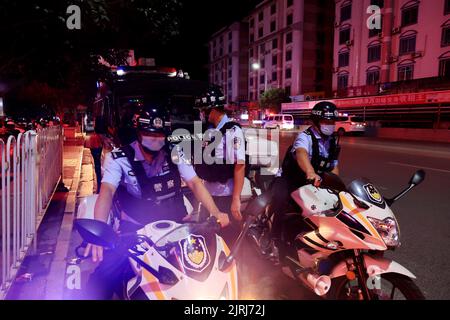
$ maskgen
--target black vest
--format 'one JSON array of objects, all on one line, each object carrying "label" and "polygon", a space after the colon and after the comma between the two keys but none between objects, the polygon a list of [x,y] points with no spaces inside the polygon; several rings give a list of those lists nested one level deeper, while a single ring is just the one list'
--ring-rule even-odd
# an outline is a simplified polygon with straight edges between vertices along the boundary
[{"label": "black vest", "polygon": [[[320,175],[326,172],[331,172],[334,168],[334,162],[338,159],[340,152],[340,147],[338,141],[334,135],[330,137],[328,157],[324,157],[320,155],[319,142],[311,128],[309,128],[304,132],[311,137],[312,143],[312,148],[311,163],[316,173]],[[288,181],[289,187],[289,192],[292,192],[302,186],[307,184],[306,175],[299,166],[296,160],[295,154],[292,153],[293,146],[290,146],[287,151],[282,164],[282,176]]]},{"label": "black vest", "polygon": [[141,161],[134,161],[135,155],[134,149],[130,145],[126,145],[119,150],[113,152],[113,157],[126,157],[133,169],[127,174],[136,176],[141,193],[141,199],[135,197],[127,192],[126,188],[121,186],[116,190],[115,200],[120,210],[122,210],[129,216],[138,222],[144,225],[157,220],[169,220],[180,221],[187,214],[181,191],[181,178],[178,169],[171,159],[168,151],[161,151],[166,153],[165,160],[162,167],[162,173],[156,176],[148,178],[143,165]]},{"label": "black vest", "polygon": [[[234,172],[235,164],[227,164],[226,161],[227,148],[234,148],[234,145],[230,146],[227,146],[226,142],[226,131],[236,126],[242,129],[241,125],[235,122],[230,121],[224,124],[220,131],[225,142],[223,153],[223,159],[219,159],[222,163],[207,164],[203,162],[195,165],[195,170],[198,176],[202,179],[209,182],[218,182],[223,184],[227,182],[229,179],[234,177]],[[250,167],[248,157],[246,153],[245,160],[245,176],[247,176],[249,172]],[[214,137],[212,137],[211,142],[207,142],[203,144],[203,150],[210,144],[214,142]],[[246,145],[245,136],[243,141],[239,142],[244,144],[245,151],[247,150]],[[214,159],[215,155],[215,150],[213,150],[211,155]]]}]

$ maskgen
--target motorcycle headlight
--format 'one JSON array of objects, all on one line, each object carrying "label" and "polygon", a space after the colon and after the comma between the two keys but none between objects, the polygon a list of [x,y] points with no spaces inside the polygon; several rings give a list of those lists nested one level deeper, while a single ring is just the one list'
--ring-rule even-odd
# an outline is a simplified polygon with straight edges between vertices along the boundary
[{"label": "motorcycle headlight", "polygon": [[387,218],[383,220],[375,219],[377,218],[368,217],[368,221],[369,220],[380,235],[385,243],[387,247],[396,247],[400,246],[399,234],[399,230],[395,219],[391,218]]}]

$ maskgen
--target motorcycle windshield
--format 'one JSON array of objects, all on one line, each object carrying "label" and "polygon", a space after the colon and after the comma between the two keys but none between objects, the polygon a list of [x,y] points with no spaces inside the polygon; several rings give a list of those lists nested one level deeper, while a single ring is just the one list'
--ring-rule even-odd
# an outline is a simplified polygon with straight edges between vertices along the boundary
[{"label": "motorcycle windshield", "polygon": [[199,281],[206,280],[214,264],[216,253],[216,241],[215,232],[204,227],[198,224],[185,224],[171,231],[155,242],[155,249],[173,266],[186,275]]},{"label": "motorcycle windshield", "polygon": [[384,209],[386,205],[385,199],[382,194],[378,190],[375,185],[374,185],[367,179],[363,178],[352,181],[348,187],[348,191],[354,195],[365,201]]}]

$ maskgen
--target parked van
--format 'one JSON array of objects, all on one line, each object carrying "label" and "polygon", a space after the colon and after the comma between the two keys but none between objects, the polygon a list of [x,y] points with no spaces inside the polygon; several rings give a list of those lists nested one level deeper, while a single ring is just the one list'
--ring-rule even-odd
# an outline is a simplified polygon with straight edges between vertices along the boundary
[{"label": "parked van", "polygon": [[294,119],[292,115],[284,114],[274,114],[276,115],[271,115],[266,117],[263,121],[263,128],[268,129],[281,129],[290,130],[294,129]]}]

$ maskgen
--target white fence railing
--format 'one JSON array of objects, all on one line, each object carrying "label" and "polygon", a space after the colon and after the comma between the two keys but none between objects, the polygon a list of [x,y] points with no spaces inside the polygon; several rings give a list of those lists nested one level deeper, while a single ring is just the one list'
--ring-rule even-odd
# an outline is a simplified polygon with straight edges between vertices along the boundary
[{"label": "white fence railing", "polygon": [[0,249],[1,255],[0,270],[0,300],[4,297],[18,271],[27,251],[31,245],[38,227],[50,202],[53,193],[62,177],[63,163],[63,135],[61,127],[55,126],[36,131],[28,131],[15,137],[10,135],[6,141],[0,139],[0,149],[1,169],[0,173],[1,185],[1,196],[0,201],[1,209],[0,232],[1,243]]}]

